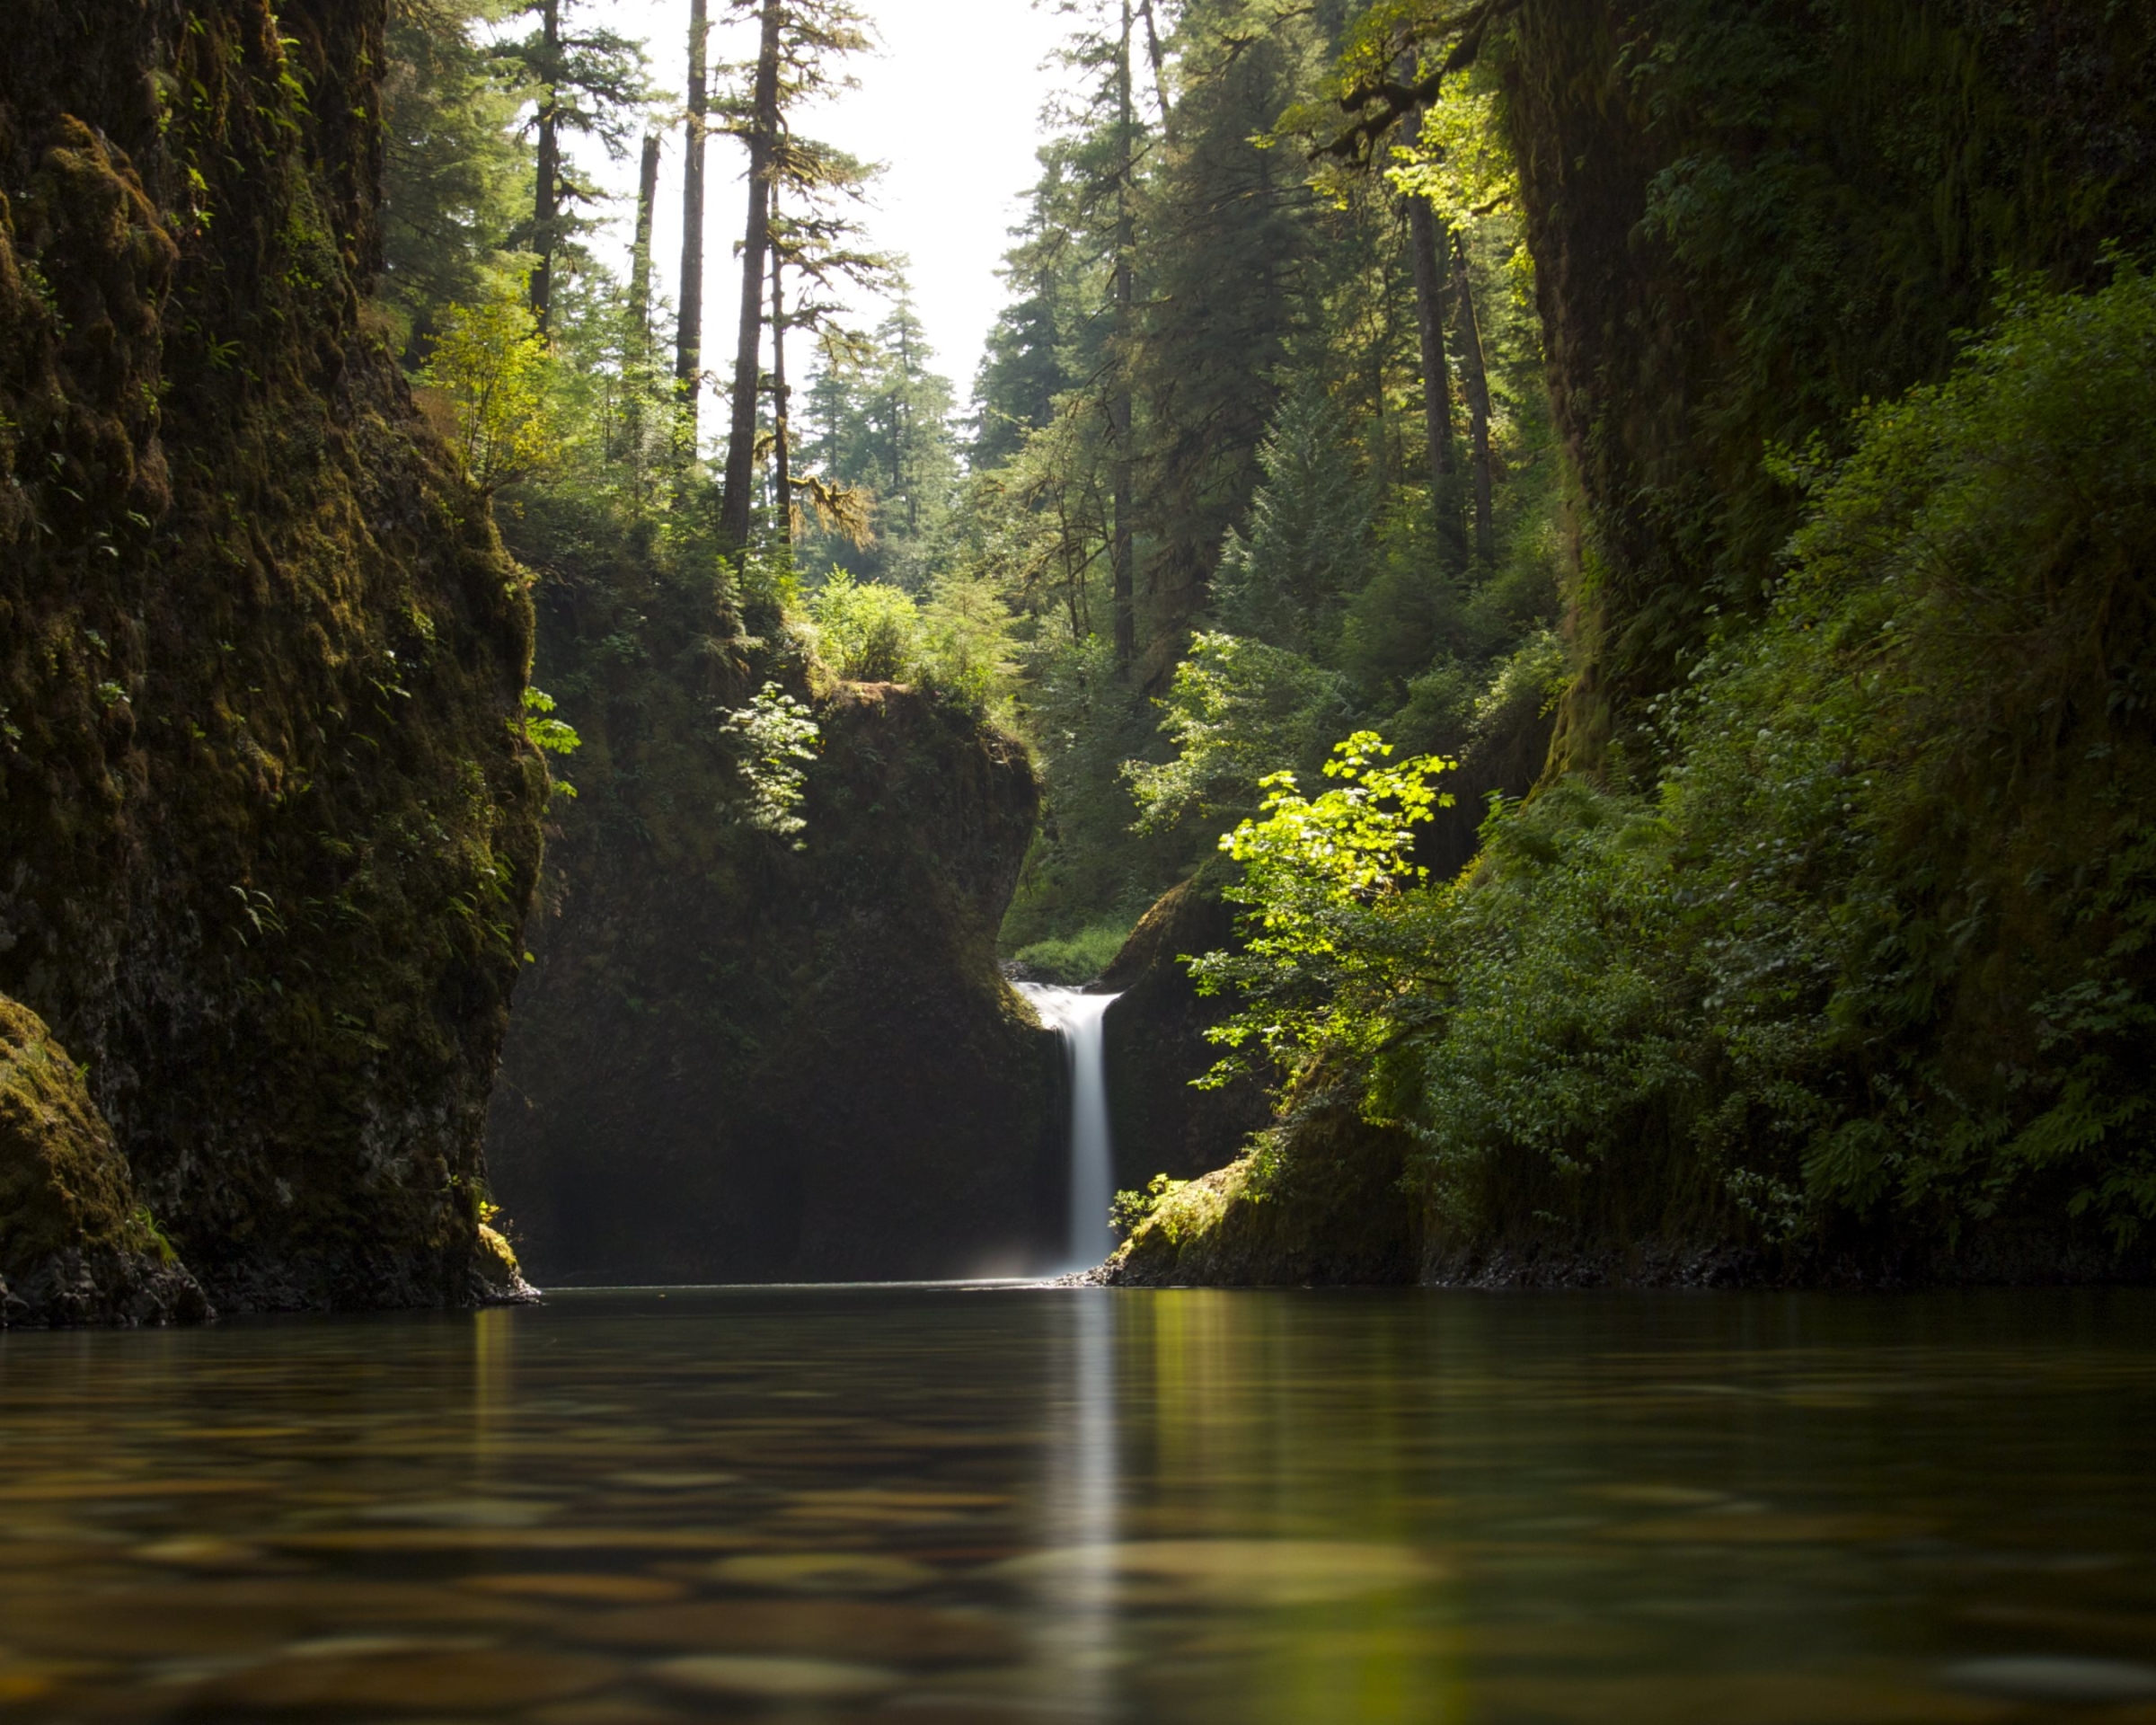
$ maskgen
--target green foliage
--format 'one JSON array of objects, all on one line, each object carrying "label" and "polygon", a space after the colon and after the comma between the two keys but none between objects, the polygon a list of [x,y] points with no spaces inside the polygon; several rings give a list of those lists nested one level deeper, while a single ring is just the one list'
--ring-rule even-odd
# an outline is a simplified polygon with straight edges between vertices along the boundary
[{"label": "green foliage", "polygon": [[[1907,1225],[1940,1240],[2007,1214],[2054,1227],[2088,1215],[2125,1243],[2156,1217],[2146,1035],[2156,1022],[2156,745],[2144,677],[2156,624],[2140,575],[2156,556],[2156,439],[2143,396],[2156,353],[2156,286],[2123,268],[2114,286],[2086,296],[2016,290],[1953,379],[1861,414],[1846,462],[1811,469],[1812,509],[1764,624],[1730,634],[1657,715],[1671,765],[1651,797],[1569,783],[1490,817],[1480,862],[1458,883],[1418,884],[1394,872],[1377,829],[1376,889],[1356,897],[1353,854],[1299,807],[1262,847],[1239,833],[1248,896],[1284,948],[1278,965],[1212,954],[1197,974],[1249,993],[1235,1029],[1297,1062],[1325,1053],[1351,1062],[1373,1116],[1410,1122],[1425,1147],[1421,1178],[1444,1211],[1471,1229],[1524,1211],[1573,1227],[1613,1182],[1634,1209],[1780,1242],[1813,1238],[1840,1218]],[[1527,656],[1511,677],[1547,687]]]},{"label": "green foliage", "polygon": [[570,725],[550,716],[558,709],[555,700],[536,687],[526,686],[521,698],[525,714],[520,726],[520,735],[535,748],[558,756],[569,756],[581,747],[581,739]]},{"label": "green foliage", "polygon": [[849,681],[893,682],[907,680],[919,662],[923,632],[920,608],[911,594],[880,582],[859,582],[844,571],[835,571],[808,599],[808,612],[816,627],[819,654],[832,671]]},{"label": "green foliage", "polygon": [[1230,527],[1213,580],[1212,612],[1226,631],[1306,653],[1337,632],[1339,610],[1367,580],[1367,538],[1373,512],[1369,486],[1356,471],[1348,428],[1337,407],[1316,384],[1303,381],[1286,394],[1257,457],[1264,477],[1250,502],[1247,530]]},{"label": "green foliage", "polygon": [[[1245,907],[1241,951],[1206,954],[1191,961],[1191,972],[1201,995],[1237,989],[1247,1003],[1208,1036],[1234,1051],[1254,1042],[1279,1066],[1295,1069],[1322,1048],[1369,1052],[1380,1025],[1371,1008],[1393,992],[1403,921],[1411,918],[1427,873],[1412,861],[1414,827],[1453,801],[1434,781],[1454,764],[1432,756],[1384,764],[1394,750],[1374,732],[1359,731],[1337,745],[1322,773],[1336,784],[1313,797],[1301,795],[1294,773],[1273,773],[1259,783],[1266,792],[1261,818],[1244,820],[1219,845],[1243,871],[1224,895]],[[1222,1083],[1234,1066],[1224,1061],[1210,1078]]]},{"label": "green foliage", "polygon": [[738,769],[748,791],[743,819],[748,826],[790,842],[793,850],[806,849],[806,819],[798,812],[806,796],[807,766],[821,752],[822,732],[807,705],[768,680],[748,705],[723,713],[723,729],[736,740]]},{"label": "green foliage", "polygon": [[383,95],[385,195],[381,214],[385,265],[379,289],[402,340],[407,363],[416,362],[429,349],[443,308],[482,300],[490,279],[514,270],[512,229],[528,216],[529,166],[516,134],[518,95],[501,83],[499,65],[475,32],[499,13],[490,0],[393,0],[389,13]]},{"label": "green foliage", "polygon": [[1118,1237],[1127,1238],[1162,1211],[1163,1204],[1171,1205],[1187,1182],[1178,1181],[1163,1173],[1153,1176],[1144,1191],[1127,1190],[1116,1191],[1111,1204],[1110,1225]]},{"label": "green foliage", "polygon": [[1076,986],[1099,978],[1120,951],[1130,932],[1127,924],[1106,923],[1088,926],[1067,937],[1045,939],[1022,947],[1011,955],[1012,961],[1026,977],[1050,983]]},{"label": "green foliage", "polygon": [[1161,702],[1162,732],[1176,745],[1177,756],[1164,763],[1129,761],[1123,765],[1144,830],[1161,831],[1191,817],[1209,824],[1211,832],[1252,808],[1252,788],[1282,766],[1307,769],[1322,759],[1347,717],[1348,706],[1339,679],[1296,653],[1225,632],[1200,632],[1176,669],[1169,695]]},{"label": "green foliage", "polygon": [[833,673],[850,681],[918,683],[976,712],[1000,710],[1007,700],[1012,672],[1009,614],[991,583],[959,573],[937,578],[924,603],[899,588],[875,581],[857,581],[845,571],[835,571],[806,598],[806,612],[815,629],[819,657]]},{"label": "green foliage", "polygon": [[453,443],[475,486],[490,492],[508,482],[537,479],[560,459],[561,448],[550,391],[555,367],[538,333],[520,283],[495,276],[478,303],[447,306],[433,349],[419,377],[447,403]]}]

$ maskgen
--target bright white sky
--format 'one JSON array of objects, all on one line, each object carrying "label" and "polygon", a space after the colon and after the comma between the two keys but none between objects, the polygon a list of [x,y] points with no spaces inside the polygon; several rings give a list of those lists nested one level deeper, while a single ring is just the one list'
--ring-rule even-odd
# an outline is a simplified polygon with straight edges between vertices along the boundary
[{"label": "bright white sky", "polygon": [[[864,215],[871,244],[907,256],[915,302],[937,354],[935,367],[951,378],[961,403],[967,400],[985,339],[1004,299],[996,273],[1024,193],[1036,178],[1042,106],[1062,84],[1061,68],[1046,64],[1064,36],[1065,20],[1029,0],[860,0],[882,40],[882,52],[854,57],[860,87],[797,121],[800,129],[869,161],[888,164]],[[732,249],[744,217],[743,149],[730,139],[713,138],[707,150],[705,353],[729,356],[738,313],[739,268]],[[596,0],[575,17],[645,41],[655,84],[679,101],[686,87],[687,0]],[[678,282],[683,155],[677,126],[663,152],[653,250],[659,291],[672,300]],[[625,270],[633,217],[636,161],[610,165],[596,150],[578,149],[579,164],[623,195],[605,251]],[[712,0],[711,60],[739,61],[754,54],[754,31],[720,22],[726,0]],[[882,311],[870,305],[860,314],[871,326]]]}]

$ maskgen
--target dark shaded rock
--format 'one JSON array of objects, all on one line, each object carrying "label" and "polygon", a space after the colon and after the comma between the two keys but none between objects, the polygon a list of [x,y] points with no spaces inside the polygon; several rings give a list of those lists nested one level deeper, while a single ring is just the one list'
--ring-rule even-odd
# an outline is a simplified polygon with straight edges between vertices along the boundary
[{"label": "dark shaded rock", "polygon": [[537,865],[545,773],[518,725],[531,608],[480,499],[425,428],[362,305],[375,262],[384,0],[205,0],[185,6],[23,0],[9,8],[0,75],[0,987],[37,1012],[79,1059],[141,1197],[220,1306],[455,1304],[472,1298],[483,1202],[482,1118]]},{"label": "dark shaded rock", "polygon": [[212,1316],[203,1292],[150,1222],[107,1124],[92,1103],[78,1069],[34,1013],[0,996],[0,1326],[158,1322]]},{"label": "dark shaded rock", "polygon": [[770,677],[808,694],[803,664],[739,633],[706,579],[669,577],[630,553],[611,562],[557,562],[543,582],[540,678],[586,739],[570,767],[580,794],[565,808],[491,1120],[490,1159],[526,1262],[541,1283],[918,1278],[1025,1268],[1062,1237],[1060,1050],[997,973],[993,941],[1033,827],[1038,793],[1022,750],[980,720],[932,695],[893,685],[838,686],[814,700],[822,753],[808,768],[800,846],[751,824],[738,739],[724,722]]},{"label": "dark shaded rock", "polygon": [[1171,1190],[1108,1266],[1103,1280],[1126,1287],[1198,1284],[1241,1286],[1394,1285],[1414,1283],[1421,1266],[1422,1205],[1401,1188],[1410,1144],[1404,1133],[1369,1126],[1341,1099],[1312,1094],[1261,1146],[1229,1166]]},{"label": "dark shaded rock", "polygon": [[1261,1084],[1247,1076],[1220,1089],[1197,1089],[1191,1082],[1207,1072],[1223,1052],[1204,1037],[1233,1010],[1232,999],[1199,997],[1180,957],[1229,947],[1235,939],[1235,907],[1218,898],[1216,884],[1202,875],[1171,889],[1146,912],[1094,989],[1120,995],[1103,1017],[1103,1033],[1117,1189],[1143,1190],[1156,1173],[1184,1181],[1228,1164],[1271,1116],[1271,1104]]}]

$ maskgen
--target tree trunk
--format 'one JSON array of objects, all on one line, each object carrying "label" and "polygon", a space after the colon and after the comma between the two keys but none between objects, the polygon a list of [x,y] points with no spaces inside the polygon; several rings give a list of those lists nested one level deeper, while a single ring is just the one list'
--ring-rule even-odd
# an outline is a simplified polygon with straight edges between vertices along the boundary
[{"label": "tree trunk", "polygon": [[628,326],[624,333],[623,433],[634,497],[644,501],[647,473],[646,413],[651,387],[651,239],[661,144],[658,134],[647,133],[642,143],[629,295]]},{"label": "tree trunk", "polygon": [[1459,289],[1462,379],[1470,411],[1470,438],[1474,491],[1475,551],[1478,560],[1486,564],[1493,561],[1492,472],[1489,434],[1490,406],[1482,345],[1463,239],[1457,233],[1454,236],[1454,258]]},{"label": "tree trunk", "polygon": [[764,0],[760,46],[755,81],[749,140],[748,205],[743,241],[743,289],[734,368],[729,438],[721,500],[721,535],[729,552],[738,559],[749,548],[755,465],[755,436],[759,387],[764,289],[769,244],[770,193],[778,122],[778,80],[783,0]]},{"label": "tree trunk", "polygon": [[[1468,560],[1454,431],[1452,376],[1445,342],[1449,230],[1427,199],[1411,195],[1404,199],[1414,288],[1425,408],[1426,456],[1441,561],[1454,574],[1465,570]],[[1424,111],[1417,107],[1405,117],[1402,140],[1411,151],[1419,141]],[[1412,54],[1402,58],[1400,69],[1402,79],[1412,80],[1418,67]]]},{"label": "tree trunk", "polygon": [[649,363],[650,354],[651,244],[656,194],[660,164],[661,138],[655,133],[647,133],[642,143],[630,288],[630,358],[640,367]]},{"label": "tree trunk", "polygon": [[1163,137],[1171,146],[1175,141],[1175,124],[1164,74],[1164,54],[1157,26],[1154,9],[1155,0],[1141,0],[1141,10],[1145,26],[1149,57],[1157,101],[1161,113]]},{"label": "tree trunk", "polygon": [[553,81],[560,54],[560,0],[543,0],[543,39],[547,76],[538,96],[536,111],[536,155],[533,248],[537,259],[529,283],[529,302],[538,332],[543,336],[548,332],[551,315],[552,278],[560,209],[560,148],[557,94]]},{"label": "tree trunk", "polygon": [[1135,508],[1132,440],[1133,411],[1129,380],[1135,292],[1131,256],[1135,240],[1131,192],[1135,157],[1131,66],[1133,14],[1130,0],[1122,0],[1121,37],[1117,75],[1120,137],[1113,288],[1114,354],[1109,408],[1111,445],[1112,521],[1110,555],[1115,657],[1118,667],[1127,669],[1135,657],[1133,512]]},{"label": "tree trunk", "polygon": [[706,137],[708,19],[706,0],[691,0],[682,253],[680,276],[676,365],[676,393],[684,398],[692,451],[694,447],[702,363],[701,344],[705,187],[704,168]]},{"label": "tree trunk", "polygon": [[[785,315],[782,256],[775,245],[772,250],[770,274],[773,356],[772,390],[773,407],[773,492],[776,515],[775,526],[781,543],[790,548],[793,541],[793,516],[790,455],[790,394],[785,364]],[[771,202],[773,219],[778,215],[775,190]]]}]

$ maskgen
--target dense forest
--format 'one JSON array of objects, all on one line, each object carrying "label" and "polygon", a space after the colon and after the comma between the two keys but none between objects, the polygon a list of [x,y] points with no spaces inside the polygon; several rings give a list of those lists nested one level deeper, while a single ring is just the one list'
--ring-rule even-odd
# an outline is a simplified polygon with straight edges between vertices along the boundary
[{"label": "dense forest", "polygon": [[[494,1296],[513,1282],[506,1231],[544,1273],[737,1278],[946,1273],[1053,1237],[1057,1084],[1044,1034],[997,972],[1119,989],[1109,1016],[1125,1280],[1887,1280],[2141,1274],[2156,1216],[2156,777],[2150,690],[2156,371],[2156,21],[2105,4],[1750,0],[1073,0],[1058,116],[1003,265],[1008,298],[968,392],[937,369],[905,272],[867,232],[875,170],[806,131],[873,63],[871,16],[844,0],[725,0],[753,56],[721,64],[707,0],[688,0],[676,42],[628,41],[593,0],[389,0],[386,10],[225,2],[199,30],[114,31],[98,71],[0,73],[4,621],[6,1099],[0,1181],[59,1189],[51,1119],[110,1188],[93,1218],[12,1198],[0,1273],[27,1287],[93,1234],[114,1311],[217,1300],[264,1305]],[[679,261],[652,255],[664,155],[687,181]],[[158,68],[156,111],[102,113],[129,63]],[[641,172],[617,208],[588,170],[603,155]]]}]

